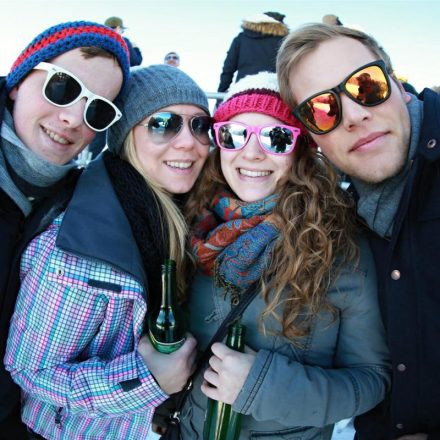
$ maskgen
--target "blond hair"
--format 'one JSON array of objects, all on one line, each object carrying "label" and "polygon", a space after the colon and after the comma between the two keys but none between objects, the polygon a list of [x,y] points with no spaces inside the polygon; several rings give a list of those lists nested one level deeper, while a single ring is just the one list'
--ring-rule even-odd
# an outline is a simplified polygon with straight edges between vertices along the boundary
[{"label": "blond hair", "polygon": [[317,23],[306,25],[289,34],[284,40],[278,52],[276,66],[281,97],[287,103],[289,107],[293,108],[298,104],[293,96],[289,78],[292,71],[299,63],[303,57],[314,50],[323,42],[334,38],[345,37],[355,39],[369,49],[372,54],[385,62],[387,71],[391,74],[393,71],[389,56],[373,37],[361,31],[343,26],[334,26]]},{"label": "blond hair", "polygon": [[[357,248],[353,237],[355,231],[353,203],[338,186],[338,177],[329,163],[315,148],[310,148],[301,137],[294,151],[291,172],[277,184],[278,201],[273,212],[275,224],[280,232],[273,249],[271,261],[261,280],[262,294],[266,307],[260,316],[263,332],[265,319],[272,315],[281,325],[281,333],[292,339],[307,334],[309,330],[307,325],[323,305],[333,310],[325,299],[325,295],[341,264],[356,258]],[[230,189],[221,173],[219,152],[217,148],[209,157],[200,181],[195,187],[188,200],[186,213],[189,225],[204,208],[208,208],[216,193],[224,189]],[[301,323],[297,320],[301,314]],[[303,316],[305,309],[307,314]]]},{"label": "blond hair", "polygon": [[158,213],[164,217],[161,219],[162,231],[162,235],[169,234],[166,240],[169,244],[168,254],[170,259],[176,260],[178,289],[180,298],[184,299],[186,291],[187,280],[186,261],[187,254],[186,250],[187,228],[185,219],[179,208],[174,202],[171,195],[159,185],[153,181],[143,167],[137,155],[134,141],[133,128],[132,128],[125,139],[122,154],[122,158],[128,161],[143,177],[153,193],[158,207]]}]

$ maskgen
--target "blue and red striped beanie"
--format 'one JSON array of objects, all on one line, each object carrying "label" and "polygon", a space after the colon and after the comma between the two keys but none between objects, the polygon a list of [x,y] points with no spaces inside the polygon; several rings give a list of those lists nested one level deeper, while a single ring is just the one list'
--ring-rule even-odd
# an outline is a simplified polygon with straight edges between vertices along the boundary
[{"label": "blue and red striped beanie", "polygon": [[110,28],[98,23],[83,21],[61,23],[51,27],[40,34],[25,48],[15,62],[6,78],[6,90],[9,91],[16,85],[37,65],[43,61],[48,61],[59,55],[76,48],[82,47],[95,46],[103,49],[114,55],[117,59],[121,67],[123,75],[123,89],[128,80],[130,67],[129,60],[129,54],[127,46],[121,35]]}]

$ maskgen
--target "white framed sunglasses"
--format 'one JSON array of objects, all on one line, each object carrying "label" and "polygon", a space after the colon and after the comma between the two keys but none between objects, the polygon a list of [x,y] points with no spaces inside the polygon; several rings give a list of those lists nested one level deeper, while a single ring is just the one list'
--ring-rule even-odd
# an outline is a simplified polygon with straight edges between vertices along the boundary
[{"label": "white framed sunglasses", "polygon": [[97,132],[104,131],[121,118],[122,114],[118,108],[109,100],[93,93],[82,83],[82,81],[70,72],[60,67],[50,63],[44,62],[40,62],[34,69],[39,70],[43,70],[47,72],[47,76],[43,86],[42,93],[45,99],[50,103],[58,107],[69,107],[85,97],[86,103],[83,116],[84,121],[89,128]]}]

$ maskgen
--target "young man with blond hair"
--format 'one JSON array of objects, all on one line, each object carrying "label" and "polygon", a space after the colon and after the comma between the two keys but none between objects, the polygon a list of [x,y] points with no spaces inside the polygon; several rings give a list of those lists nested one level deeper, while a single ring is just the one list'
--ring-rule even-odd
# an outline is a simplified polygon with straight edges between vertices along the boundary
[{"label": "young man with blond hair", "polygon": [[438,268],[440,257],[440,99],[437,94],[427,89],[418,97],[408,94],[394,76],[389,57],[372,37],[362,32],[340,26],[313,24],[301,28],[286,37],[278,53],[277,68],[281,94],[325,155],[339,170],[350,177],[353,193],[357,201],[357,213],[367,226],[379,276],[379,297],[393,365],[393,382],[389,398],[373,410],[355,420],[357,438],[361,440],[440,440],[440,385],[437,377],[440,366],[438,339],[440,332],[440,272]]}]

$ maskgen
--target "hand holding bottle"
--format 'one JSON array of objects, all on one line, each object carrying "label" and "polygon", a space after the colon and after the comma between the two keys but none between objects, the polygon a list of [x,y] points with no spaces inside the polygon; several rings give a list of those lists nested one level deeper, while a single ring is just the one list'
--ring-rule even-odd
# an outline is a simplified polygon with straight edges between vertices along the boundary
[{"label": "hand holding bottle", "polygon": [[210,367],[204,373],[204,381],[201,387],[202,392],[209,398],[229,404],[233,404],[242,388],[251,368],[256,356],[256,352],[246,346],[244,354],[229,348],[224,343],[214,343],[212,347],[213,356],[209,360]]},{"label": "hand holding bottle", "polygon": [[191,334],[187,334],[185,342],[178,350],[168,354],[164,354],[157,351],[153,346],[148,335],[144,335],[140,340],[138,348],[138,352],[142,357],[148,368],[155,378],[161,389],[169,395],[182,390],[191,374],[194,372],[195,367],[196,347],[197,343],[195,339]]}]

